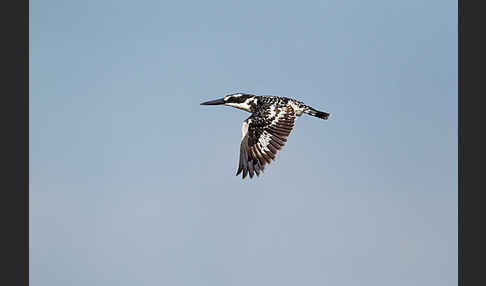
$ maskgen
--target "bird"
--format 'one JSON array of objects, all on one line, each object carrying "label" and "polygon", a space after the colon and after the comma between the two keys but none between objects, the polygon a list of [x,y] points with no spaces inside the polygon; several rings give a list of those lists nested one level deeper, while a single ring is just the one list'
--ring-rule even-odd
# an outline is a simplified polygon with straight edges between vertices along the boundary
[{"label": "bird", "polygon": [[275,160],[277,153],[285,144],[293,128],[296,117],[300,117],[303,113],[325,120],[329,119],[330,113],[317,110],[295,99],[277,96],[259,96],[247,93],[232,93],[219,99],[203,102],[199,105],[220,105],[229,106],[252,113],[243,123],[241,129],[242,135],[240,145],[239,163],[236,176],[242,175],[243,180],[249,174],[249,178],[253,178],[255,174],[258,176],[263,172],[266,164],[270,164],[272,160]]}]

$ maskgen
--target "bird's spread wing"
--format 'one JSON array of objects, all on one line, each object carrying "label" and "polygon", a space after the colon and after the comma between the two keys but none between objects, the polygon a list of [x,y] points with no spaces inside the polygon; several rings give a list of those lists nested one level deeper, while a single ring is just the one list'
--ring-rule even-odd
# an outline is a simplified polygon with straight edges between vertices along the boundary
[{"label": "bird's spread wing", "polygon": [[257,177],[266,165],[264,164],[270,164],[271,160],[274,160],[277,153],[284,145],[294,126],[295,114],[292,106],[284,106],[280,107],[271,107],[265,113],[260,116],[253,115],[243,122],[242,131],[242,136],[240,148],[240,153],[239,166],[236,175],[242,174],[243,180],[249,174],[251,179],[256,172]]}]

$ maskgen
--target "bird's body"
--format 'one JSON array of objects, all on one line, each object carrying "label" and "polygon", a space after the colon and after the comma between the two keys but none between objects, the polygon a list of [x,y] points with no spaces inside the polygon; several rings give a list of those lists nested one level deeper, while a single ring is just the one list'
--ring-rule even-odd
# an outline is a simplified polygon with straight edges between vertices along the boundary
[{"label": "bird's body", "polygon": [[242,129],[242,135],[240,147],[240,156],[238,168],[236,175],[242,174],[243,179],[249,174],[251,179],[256,173],[257,177],[263,170],[265,166],[275,159],[276,154],[284,145],[293,128],[296,117],[300,116],[304,113],[326,120],[328,119],[329,113],[318,111],[300,101],[286,97],[268,96],[260,96],[242,93],[235,93],[218,100],[201,103],[201,105],[225,105],[237,108],[253,114],[243,122]]}]

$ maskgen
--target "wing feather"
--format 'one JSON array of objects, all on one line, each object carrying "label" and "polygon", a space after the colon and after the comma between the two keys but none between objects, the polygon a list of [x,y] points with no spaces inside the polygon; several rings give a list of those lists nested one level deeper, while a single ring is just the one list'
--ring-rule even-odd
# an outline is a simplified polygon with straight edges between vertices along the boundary
[{"label": "wing feather", "polygon": [[289,105],[270,109],[272,117],[266,116],[258,116],[254,114],[244,121],[242,128],[242,137],[240,147],[240,156],[238,168],[236,175],[242,174],[243,180],[248,174],[252,179],[255,173],[258,177],[263,170],[266,164],[270,164],[272,160],[275,160],[278,151],[282,149],[286,142],[294,126],[295,116],[293,108]]}]

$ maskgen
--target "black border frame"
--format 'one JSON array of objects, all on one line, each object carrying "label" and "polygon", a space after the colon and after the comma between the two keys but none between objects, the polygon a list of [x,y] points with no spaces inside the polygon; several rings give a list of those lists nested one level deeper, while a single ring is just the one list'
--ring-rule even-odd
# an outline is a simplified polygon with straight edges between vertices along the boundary
[{"label": "black border frame", "polygon": [[485,253],[483,245],[486,241],[486,236],[484,232],[484,222],[480,219],[484,218],[484,201],[481,197],[485,191],[483,175],[485,158],[483,150],[486,145],[483,134],[483,105],[479,101],[485,95],[484,78],[485,55],[486,47],[483,40],[484,30],[484,11],[479,5],[480,1],[469,1],[466,6],[464,0],[458,0],[458,7],[458,285],[484,285],[484,259]]},{"label": "black border frame", "polygon": [[463,163],[462,159],[463,155],[462,118],[462,55],[462,44],[463,10],[463,1],[459,0],[458,3],[458,73],[458,285],[463,285],[463,271],[462,258],[463,254],[462,245],[462,229],[463,225],[462,218],[463,202],[462,198],[463,190],[462,186],[463,180]]},{"label": "black border frame", "polygon": [[29,185],[29,61],[29,0],[5,1],[1,4],[2,17],[2,43],[4,70],[2,84],[4,90],[1,103],[2,111],[0,115],[2,126],[2,170],[1,174],[2,182],[1,216],[2,220],[2,255],[3,265],[1,282],[5,285],[29,285]]}]

